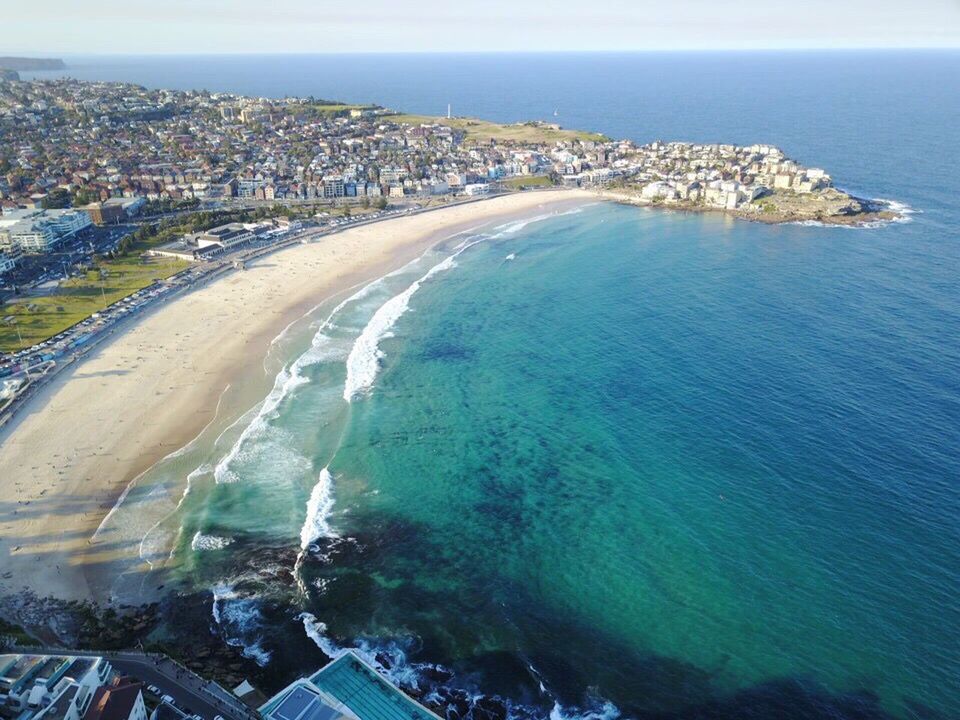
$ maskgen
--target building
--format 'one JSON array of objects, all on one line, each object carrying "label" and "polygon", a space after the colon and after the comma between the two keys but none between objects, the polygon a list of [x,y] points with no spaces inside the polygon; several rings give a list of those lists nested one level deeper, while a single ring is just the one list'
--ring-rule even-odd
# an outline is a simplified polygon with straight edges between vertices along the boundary
[{"label": "building", "polygon": [[391,720],[440,720],[438,716],[405,694],[352,651],[347,651],[310,677],[297,680],[268,701],[258,710],[265,720]]},{"label": "building", "polygon": [[99,226],[119,222],[125,215],[122,205],[118,204],[98,203],[94,203],[80,208],[90,216],[92,222]]},{"label": "building", "polygon": [[209,259],[223,252],[223,248],[218,245],[210,245],[201,249],[193,238],[185,237],[150,249],[145,254],[149,256],[160,257],[170,257],[191,262]]},{"label": "building", "polygon": [[169,243],[152,248],[145,253],[150,256],[172,257],[188,261],[197,261],[206,260],[249,241],[254,238],[255,234],[252,230],[240,223],[231,223],[202,232],[188,235]]},{"label": "building", "polygon": [[62,655],[0,654],[0,706],[19,720],[82,720],[88,712],[97,690],[108,683],[112,675],[112,668],[109,662],[99,657],[81,657]]},{"label": "building", "polygon": [[5,252],[0,252],[0,277],[12,271],[16,265],[16,260],[14,256]]},{"label": "building", "polygon": [[249,241],[254,237],[253,232],[240,223],[230,223],[193,235],[199,248],[203,248],[215,245],[228,249]]},{"label": "building", "polygon": [[111,685],[98,687],[81,720],[148,720],[142,692],[143,684],[124,677],[117,677]]},{"label": "building", "polygon": [[40,209],[18,209],[5,211],[0,218],[0,251],[18,249],[26,253],[37,254],[48,252],[60,243],[91,224],[91,218],[87,213],[71,209],[44,210]]},{"label": "building", "polygon": [[323,196],[328,199],[345,197],[345,186],[343,176],[324,176],[323,181]]}]

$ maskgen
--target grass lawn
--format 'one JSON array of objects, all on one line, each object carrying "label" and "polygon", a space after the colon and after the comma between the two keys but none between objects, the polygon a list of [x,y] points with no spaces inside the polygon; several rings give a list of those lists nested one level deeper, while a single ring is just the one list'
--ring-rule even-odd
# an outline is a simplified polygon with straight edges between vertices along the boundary
[{"label": "grass lawn", "polygon": [[333,103],[328,104],[314,103],[300,105],[294,105],[290,107],[291,114],[301,114],[307,111],[311,111],[322,115],[345,116],[352,110],[374,110],[378,106],[365,104],[355,104]]},{"label": "grass lawn", "polygon": [[542,143],[551,144],[559,140],[583,140],[602,141],[608,139],[601,134],[565,129],[558,130],[542,125],[522,123],[510,124],[500,124],[473,118],[451,118],[404,114],[386,116],[384,118],[398,123],[415,125],[437,123],[466,131],[466,141],[477,143],[494,139],[502,142],[511,141],[523,143]]},{"label": "grass lawn", "polygon": [[[85,276],[64,281],[53,295],[33,298],[21,298],[0,308],[0,318],[15,318],[17,327],[6,322],[0,323],[0,351],[12,352],[47,339],[103,309],[108,305],[150,284],[156,279],[166,278],[186,268],[189,263],[173,258],[154,258],[140,260],[139,251],[135,250],[125,257],[100,263],[105,274],[102,283],[99,270],[88,271]],[[22,346],[17,334],[18,327],[23,339]]]},{"label": "grass lawn", "polygon": [[548,187],[554,185],[548,176],[519,176],[513,177],[500,181],[503,186],[507,188],[517,189],[522,188]]}]

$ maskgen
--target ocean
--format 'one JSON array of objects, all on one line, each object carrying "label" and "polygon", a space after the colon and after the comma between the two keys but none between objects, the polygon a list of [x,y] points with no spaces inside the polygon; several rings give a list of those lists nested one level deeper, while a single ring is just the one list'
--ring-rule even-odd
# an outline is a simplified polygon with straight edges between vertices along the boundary
[{"label": "ocean", "polygon": [[775,144],[803,163],[827,168],[838,185],[864,197],[890,199],[910,208],[905,221],[867,229],[761,225],[723,218],[600,204],[463,232],[391,275],[321,305],[277,339],[263,363],[274,389],[226,427],[217,427],[153,469],[153,488],[190,486],[171,513],[146,519],[122,508],[111,521],[144,528],[142,554],[149,561],[173,551],[177,591],[192,598],[209,630],[240,649],[280,684],[345,647],[358,647],[402,684],[477,719],[498,708],[517,718],[944,718],[960,716],[960,211],[960,52],[909,52],[157,58],[67,58],[72,76],[277,96],[295,94],[378,103],[415,112],[470,114],[506,121],[539,118],[645,142],[653,139]]}]

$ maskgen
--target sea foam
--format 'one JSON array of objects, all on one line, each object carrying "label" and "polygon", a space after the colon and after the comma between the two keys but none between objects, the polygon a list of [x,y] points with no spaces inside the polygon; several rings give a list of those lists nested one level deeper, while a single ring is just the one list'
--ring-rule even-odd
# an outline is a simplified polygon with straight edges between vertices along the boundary
[{"label": "sea foam", "polygon": [[266,666],[271,658],[271,653],[262,647],[262,638],[258,631],[262,619],[256,596],[243,596],[229,583],[217,583],[210,589],[213,595],[212,614],[214,620],[227,644],[241,649],[243,655],[253,660],[262,667]]},{"label": "sea foam", "polygon": [[[302,623],[306,634],[324,654],[334,660],[351,650],[398,686],[425,693],[425,700],[441,704],[445,702],[442,690],[453,692],[466,701],[470,709],[466,716],[470,717],[474,708],[480,708],[484,700],[491,698],[476,690],[467,689],[459,682],[448,686],[438,685],[427,679],[432,674],[424,671],[439,671],[443,674],[453,675],[450,670],[438,664],[410,662],[409,648],[394,639],[375,643],[364,639],[358,639],[353,647],[343,647],[329,637],[327,625],[308,612],[303,612],[298,617]],[[562,705],[555,695],[548,690],[540,674],[533,666],[528,664],[528,669],[537,681],[541,694],[547,702],[553,704],[548,716],[550,720],[617,720],[621,714],[619,710],[612,702],[601,699],[593,700],[589,707],[581,708]],[[516,720],[543,719],[546,714],[543,708],[518,703],[496,695],[491,697],[507,706],[507,717]]]},{"label": "sea foam", "polygon": [[455,267],[455,257],[480,240],[466,242],[453,254],[434,266],[421,277],[400,293],[391,298],[376,311],[356,340],[349,354],[346,365],[347,373],[343,396],[346,401],[350,402],[358,395],[369,390],[375,381],[383,354],[379,346],[381,341],[390,336],[391,331],[397,321],[409,308],[410,300],[425,282],[437,274]]},{"label": "sea foam", "polygon": [[306,517],[301,530],[301,549],[306,550],[311,544],[324,537],[336,537],[336,534],[329,525],[328,518],[334,504],[332,493],[332,476],[328,468],[324,468],[320,473],[306,506]]},{"label": "sea foam", "polygon": [[195,551],[203,551],[218,550],[226,547],[234,542],[232,538],[212,535],[205,535],[199,531],[193,537],[191,544],[191,549]]},{"label": "sea foam", "polygon": [[347,375],[343,396],[348,403],[371,389],[379,371],[383,353],[380,347],[380,342],[391,335],[392,328],[408,309],[411,298],[427,280],[439,273],[456,266],[456,258],[466,250],[484,240],[499,239],[516,233],[533,223],[552,218],[581,212],[582,208],[578,207],[561,213],[548,213],[505,223],[494,227],[492,233],[469,237],[460,244],[452,254],[436,265],[402,292],[393,297],[378,309],[355,342],[347,361]]},{"label": "sea foam", "polygon": [[303,373],[305,368],[328,360],[339,359],[337,349],[332,345],[331,338],[324,332],[332,326],[333,318],[349,303],[363,298],[382,282],[383,278],[379,278],[365,286],[338,304],[320,325],[311,342],[311,346],[288,367],[283,368],[276,376],[273,388],[264,400],[252,421],[247,425],[231,448],[217,464],[214,470],[214,476],[217,483],[235,482],[240,478],[231,468],[231,464],[236,460],[245,444],[263,434],[279,406],[287,396],[297,388],[307,383],[308,379]]}]

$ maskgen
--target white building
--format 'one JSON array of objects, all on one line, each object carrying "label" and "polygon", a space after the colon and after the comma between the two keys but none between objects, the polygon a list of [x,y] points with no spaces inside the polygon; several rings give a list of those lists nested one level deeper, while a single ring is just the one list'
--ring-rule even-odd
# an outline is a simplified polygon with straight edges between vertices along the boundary
[{"label": "white building", "polygon": [[0,252],[0,277],[12,271],[16,265],[15,257],[4,252]]},{"label": "white building", "polygon": [[0,251],[19,249],[24,252],[36,254],[48,252],[59,243],[92,224],[89,213],[70,209],[41,210],[35,209],[6,210],[0,218]]},{"label": "white building", "polygon": [[252,239],[254,235],[252,231],[239,223],[231,223],[196,234],[194,238],[199,248],[214,246],[219,246],[225,249],[234,247]]},{"label": "white building", "polygon": [[671,186],[665,182],[659,181],[655,181],[644,186],[641,190],[641,197],[648,200],[665,199],[673,199],[676,194],[676,190]]},{"label": "white building", "polygon": [[323,176],[323,194],[324,198],[339,198],[345,196],[345,184],[342,176],[337,175],[333,176]]},{"label": "white building", "polygon": [[15,654],[11,655],[0,655],[0,703],[15,712],[18,720],[83,720],[91,708],[93,699],[99,689],[108,684],[112,675],[112,667],[105,659],[98,657],[87,657]]}]

